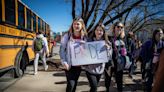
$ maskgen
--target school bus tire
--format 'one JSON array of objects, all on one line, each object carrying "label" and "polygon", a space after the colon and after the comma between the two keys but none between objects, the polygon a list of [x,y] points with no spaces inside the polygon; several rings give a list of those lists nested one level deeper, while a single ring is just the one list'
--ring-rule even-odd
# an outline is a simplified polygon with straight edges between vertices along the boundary
[{"label": "school bus tire", "polygon": [[[21,52],[17,55],[15,65],[15,72],[14,77],[17,78],[22,77],[23,76],[26,69],[27,64],[28,66],[29,60],[28,55],[26,51],[22,51],[24,52]],[[21,60],[20,58],[21,56]]]}]

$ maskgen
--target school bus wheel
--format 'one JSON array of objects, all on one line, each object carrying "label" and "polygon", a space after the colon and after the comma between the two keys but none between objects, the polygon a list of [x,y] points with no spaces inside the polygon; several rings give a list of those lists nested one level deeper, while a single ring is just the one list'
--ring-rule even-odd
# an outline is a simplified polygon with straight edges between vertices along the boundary
[{"label": "school bus wheel", "polygon": [[15,72],[14,76],[15,78],[22,77],[23,76],[26,69],[26,67],[29,62],[29,60],[28,55],[26,51],[22,51],[24,52],[21,52],[17,55],[15,65]]}]

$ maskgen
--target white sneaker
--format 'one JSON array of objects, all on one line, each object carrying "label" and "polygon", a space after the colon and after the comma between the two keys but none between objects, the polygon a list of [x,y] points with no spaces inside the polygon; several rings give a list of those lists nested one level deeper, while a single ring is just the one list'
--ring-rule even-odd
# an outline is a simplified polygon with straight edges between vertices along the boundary
[{"label": "white sneaker", "polygon": [[48,69],[48,65],[45,66],[45,71],[49,70]]},{"label": "white sneaker", "polygon": [[34,75],[38,74],[36,73],[38,72],[34,72]]}]

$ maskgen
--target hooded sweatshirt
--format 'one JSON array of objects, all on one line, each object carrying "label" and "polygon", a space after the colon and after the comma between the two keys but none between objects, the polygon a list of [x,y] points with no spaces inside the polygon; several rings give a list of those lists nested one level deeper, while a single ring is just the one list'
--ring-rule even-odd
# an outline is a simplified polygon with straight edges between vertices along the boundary
[{"label": "hooded sweatshirt", "polygon": [[43,45],[43,51],[47,53],[49,53],[48,42],[47,43],[47,38],[42,35],[44,34],[39,34],[34,38],[32,46],[33,52],[34,50],[34,42],[36,38],[41,38],[42,39],[44,44]]}]

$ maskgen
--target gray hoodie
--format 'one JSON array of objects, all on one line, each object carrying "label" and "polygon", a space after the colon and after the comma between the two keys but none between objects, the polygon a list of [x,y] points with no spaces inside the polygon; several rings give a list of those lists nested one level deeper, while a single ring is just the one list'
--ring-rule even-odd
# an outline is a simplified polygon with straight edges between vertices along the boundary
[{"label": "gray hoodie", "polygon": [[60,53],[61,62],[62,64],[66,63],[70,66],[72,66],[71,59],[71,51],[70,44],[76,42],[74,43],[79,42],[80,42],[85,40],[87,38],[84,38],[84,40],[82,39],[76,39],[76,40],[72,38],[72,37],[67,34],[69,33],[67,33],[62,37],[61,42],[61,44],[59,53]]}]

